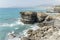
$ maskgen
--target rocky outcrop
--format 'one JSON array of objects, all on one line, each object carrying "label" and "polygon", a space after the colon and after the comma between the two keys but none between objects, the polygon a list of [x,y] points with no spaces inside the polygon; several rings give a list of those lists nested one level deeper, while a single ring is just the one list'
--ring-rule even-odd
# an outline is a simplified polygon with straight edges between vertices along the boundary
[{"label": "rocky outcrop", "polygon": [[[36,30],[31,29],[27,31],[27,35],[26,40],[60,40],[60,18],[59,14],[56,16],[51,16],[44,13],[36,12],[35,13],[37,14],[36,18],[37,16],[37,21],[33,23],[39,23],[37,24],[39,28]],[[24,36],[23,39],[25,39]]]},{"label": "rocky outcrop", "polygon": [[49,16],[47,16],[44,21],[44,22],[37,24],[41,26],[39,27],[44,26],[53,26],[54,25],[54,21],[53,17]]},{"label": "rocky outcrop", "polygon": [[38,19],[37,18],[37,13],[35,12],[20,12],[21,14],[22,19],[21,20],[23,23],[30,24],[36,23]]},{"label": "rocky outcrop", "polygon": [[[48,39],[52,40],[50,38],[56,30],[57,29],[53,26],[45,26],[41,27],[39,29],[35,30],[31,29],[27,31],[27,33],[28,37],[24,37],[21,39],[26,40],[24,39],[29,40],[50,40]],[[55,35],[55,34],[54,33],[54,35]],[[54,38],[54,37],[53,36],[53,38]]]},{"label": "rocky outcrop", "polygon": [[[59,14],[56,16],[52,16],[44,13],[38,12],[21,12],[21,16],[23,21],[21,22],[25,23],[29,23],[27,24],[31,23],[29,24],[33,23],[31,24],[37,23],[37,24],[39,28],[36,30],[31,29],[27,31],[27,37],[23,37],[22,40],[60,40],[60,15]],[[50,12],[50,14],[51,14],[51,13]],[[28,18],[25,18],[26,17]],[[27,21],[28,20],[30,21]],[[26,22],[24,22],[24,21],[25,21]],[[58,32],[58,33],[57,34],[57,32]]]},{"label": "rocky outcrop", "polygon": [[22,17],[21,21],[26,24],[31,24],[43,22],[48,15],[44,13],[36,12],[31,12],[27,11],[29,12],[19,12],[21,13],[21,17]]},{"label": "rocky outcrop", "polygon": [[[39,26],[40,28],[36,30],[31,29],[27,31],[27,35],[29,36],[21,38],[24,40],[26,39],[27,40],[59,40],[60,38],[60,32],[59,34],[60,31],[57,30],[59,30],[58,27],[54,26],[41,26],[43,27]],[[48,25],[48,24],[47,23],[47,25]]]},{"label": "rocky outcrop", "polygon": [[[27,37],[23,37],[22,40],[51,40],[51,38],[53,37],[54,40],[54,36],[55,35],[54,32],[56,32],[58,30],[59,26],[56,26],[57,24],[56,23],[59,20],[56,20],[57,19],[51,16],[44,13],[41,13],[41,12],[21,12],[21,17],[22,17],[23,21],[22,21],[23,23],[27,23],[28,22],[28,24],[33,22],[33,23],[39,23],[37,24],[39,28],[36,30],[31,29],[27,31]],[[27,18],[24,18],[24,17],[27,17]],[[27,21],[28,19],[29,21]],[[26,20],[23,20],[26,19]],[[33,21],[33,20],[35,20]],[[51,36],[53,36],[51,37]],[[34,16],[33,16],[34,15]],[[30,18],[30,19],[29,19]],[[59,21],[60,21],[60,20]],[[25,21],[25,22],[24,21]],[[54,34],[54,35],[53,34]]]}]

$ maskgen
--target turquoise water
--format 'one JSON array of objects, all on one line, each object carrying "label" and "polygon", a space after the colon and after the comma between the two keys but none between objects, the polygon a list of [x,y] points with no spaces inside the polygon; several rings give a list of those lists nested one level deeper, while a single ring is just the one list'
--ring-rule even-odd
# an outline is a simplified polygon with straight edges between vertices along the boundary
[{"label": "turquoise water", "polygon": [[[28,11],[26,10],[30,11],[34,11],[32,10],[37,11],[46,11],[44,10],[36,9],[38,10],[34,9],[30,8],[31,9],[27,8],[29,9],[24,8],[26,9],[22,8],[0,8],[0,40],[5,40],[6,39],[7,40],[6,37],[8,33],[14,31],[16,33],[14,34],[19,34],[19,32],[23,32],[25,30],[29,28],[29,26],[21,24],[23,23],[19,21],[20,19],[19,20],[20,16],[20,13],[18,12],[23,11]],[[19,24],[19,22],[20,22],[20,23]],[[19,29],[16,29],[17,28]]]}]

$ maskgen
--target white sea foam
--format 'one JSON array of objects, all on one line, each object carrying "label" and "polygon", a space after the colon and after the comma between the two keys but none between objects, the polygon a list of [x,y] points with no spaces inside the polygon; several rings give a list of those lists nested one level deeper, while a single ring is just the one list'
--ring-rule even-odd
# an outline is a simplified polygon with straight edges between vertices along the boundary
[{"label": "white sea foam", "polygon": [[29,28],[23,31],[23,34],[26,38],[28,36],[27,32],[29,29],[36,30],[40,28],[36,25],[31,25],[33,26],[29,26],[32,28]]},{"label": "white sea foam", "polygon": [[8,35],[13,34],[14,34],[14,31],[10,32],[9,31]]},{"label": "white sea foam", "polygon": [[21,38],[18,38],[16,37],[12,39],[7,39],[10,40],[21,40]]},{"label": "white sea foam", "polygon": [[28,36],[27,31],[30,29],[25,30],[23,32],[23,34],[26,38]]},{"label": "white sea foam", "polygon": [[[21,40],[21,37],[27,37],[28,36],[27,31],[31,29],[33,30],[37,30],[39,27],[36,25],[31,25],[33,26],[29,26],[31,27],[27,29],[22,32],[19,33],[21,34],[16,37],[12,39],[7,39],[10,40]],[[14,33],[14,31],[11,32]],[[17,27],[16,29],[18,29]],[[19,39],[19,37],[20,37],[20,38]]]},{"label": "white sea foam", "polygon": [[19,25],[23,25],[25,24],[21,22],[19,18],[18,20],[14,22],[9,24],[10,23],[2,23],[1,22],[0,27],[11,27]]},{"label": "white sea foam", "polygon": [[36,25],[32,25],[31,27],[33,28],[30,29],[36,30],[40,28]]},{"label": "white sea foam", "polygon": [[[11,37],[16,34],[14,34],[14,31],[8,33],[8,35],[9,37],[8,37],[8,40],[21,40],[22,39],[16,36],[16,37]],[[11,35],[12,33],[13,35]],[[11,35],[11,36],[10,35]]]},{"label": "white sea foam", "polygon": [[[14,34],[14,31],[13,31],[11,32],[9,32],[8,35],[9,36],[8,39],[9,40],[21,40],[21,38],[16,36],[17,37],[11,37],[16,34]],[[13,34],[12,36],[9,35]]]},{"label": "white sea foam", "polygon": [[16,30],[20,28],[15,28]]},{"label": "white sea foam", "polygon": [[[22,32],[20,35],[27,37],[28,35],[27,32],[29,29],[32,29],[32,30],[37,30],[39,27],[37,25],[31,25],[30,28],[27,29]],[[4,25],[2,25],[2,26],[9,26],[12,27],[17,25],[23,25],[24,26],[24,24],[19,20],[14,23],[11,24],[4,24]],[[16,39],[16,38],[13,38],[12,40],[18,40],[19,38]],[[15,28],[15,29],[18,29],[18,28]],[[11,32],[14,33],[14,31]],[[8,39],[11,40],[11,39]],[[0,25],[1,26],[1,25]],[[19,36],[19,35],[18,35]]]}]

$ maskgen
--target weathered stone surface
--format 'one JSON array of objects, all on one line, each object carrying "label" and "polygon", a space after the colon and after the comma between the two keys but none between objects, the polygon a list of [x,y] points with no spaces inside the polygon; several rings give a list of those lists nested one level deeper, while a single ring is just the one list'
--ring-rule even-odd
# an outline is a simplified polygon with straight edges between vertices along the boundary
[{"label": "weathered stone surface", "polygon": [[38,23],[39,28],[40,27],[47,26],[54,26],[54,21],[55,21],[51,16],[47,16],[43,22],[42,23]]},{"label": "weathered stone surface", "polygon": [[43,27],[42,27],[36,30],[28,30],[27,34],[28,33],[29,34],[28,37],[29,39],[34,40],[42,40],[42,37],[44,39],[49,37],[53,34],[54,30],[53,26],[45,26]]},{"label": "weathered stone surface", "polygon": [[39,22],[43,22],[48,15],[44,13],[37,12],[38,23]]}]

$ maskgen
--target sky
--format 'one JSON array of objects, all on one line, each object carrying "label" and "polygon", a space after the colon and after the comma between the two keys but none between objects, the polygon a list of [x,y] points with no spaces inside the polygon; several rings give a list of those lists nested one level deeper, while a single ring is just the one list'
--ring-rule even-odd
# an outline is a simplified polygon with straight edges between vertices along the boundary
[{"label": "sky", "polygon": [[47,6],[52,5],[60,5],[60,0],[0,0],[0,7],[30,7],[39,6],[43,5],[44,6],[49,5]]}]

